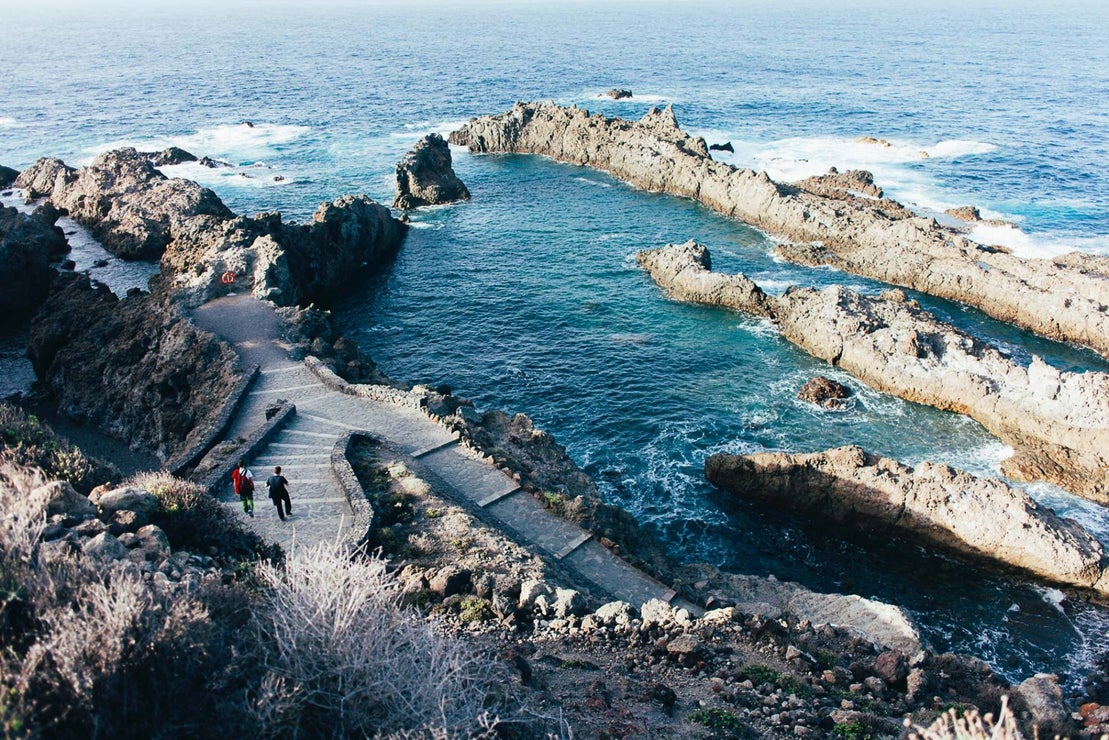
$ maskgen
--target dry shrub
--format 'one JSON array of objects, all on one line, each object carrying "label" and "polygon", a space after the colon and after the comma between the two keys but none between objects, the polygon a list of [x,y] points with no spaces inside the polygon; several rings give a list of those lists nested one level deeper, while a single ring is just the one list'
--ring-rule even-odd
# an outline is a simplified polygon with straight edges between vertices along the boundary
[{"label": "dry shrub", "polygon": [[136,474],[124,484],[154,493],[160,500],[162,509],[152,520],[164,530],[174,549],[203,550],[214,548],[220,552],[239,558],[252,560],[256,558],[276,559],[281,557],[280,548],[268,544],[252,531],[242,526],[240,520],[200,486],[162,471]]},{"label": "dry shrub", "polygon": [[4,601],[0,602],[0,732],[5,736],[49,737],[58,738],[100,736],[148,737],[209,734],[209,718],[220,715],[224,727],[250,727],[241,708],[245,688],[236,696],[227,690],[231,679],[227,669],[237,665],[232,636],[219,624],[210,621],[204,604],[190,595],[151,584],[129,560],[106,565],[88,560],[77,550],[67,551],[64,543],[42,543],[41,537],[45,520],[44,497],[32,493],[42,482],[42,475],[7,463],[0,463],[0,576]]},{"label": "dry shrub", "polygon": [[61,437],[57,436],[51,428],[33,415],[29,415],[13,405],[0,402],[0,445],[9,460],[20,466],[40,468],[49,480],[66,480],[77,490],[86,494],[96,486],[120,479],[119,472],[110,464],[98,459],[90,457]]},{"label": "dry shrub", "polygon": [[961,718],[955,709],[948,710],[927,728],[911,724],[907,719],[905,724],[909,729],[909,737],[913,740],[1024,740],[1012,710],[1008,707],[1008,696],[1002,696],[1000,710],[996,722],[991,714],[980,715],[976,709],[970,709]]},{"label": "dry shrub", "polygon": [[270,588],[270,610],[259,613],[256,623],[263,681],[254,705],[259,722],[270,737],[332,737],[398,735],[413,737],[467,737],[490,730],[489,701],[501,677],[493,662],[472,652],[464,643],[442,636],[414,613],[399,608],[397,582],[387,574],[385,562],[375,558],[351,560],[335,546],[320,546],[295,550],[282,570],[266,564],[259,567],[260,580]]}]

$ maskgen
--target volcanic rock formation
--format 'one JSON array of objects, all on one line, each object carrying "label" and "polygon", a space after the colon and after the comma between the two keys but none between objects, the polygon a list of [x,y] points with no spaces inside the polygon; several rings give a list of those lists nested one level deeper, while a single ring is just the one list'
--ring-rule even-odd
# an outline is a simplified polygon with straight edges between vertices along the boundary
[{"label": "volcanic rock formation", "polygon": [[64,233],[41,213],[27,215],[14,208],[0,207],[0,322],[20,321],[28,317],[46,297],[53,272],[49,265],[69,250]]},{"label": "volcanic rock formation", "polygon": [[167,294],[134,292],[120,300],[102,285],[93,286],[86,274],[62,274],[55,280],[45,304],[32,323],[28,353],[38,378],[56,399],[61,413],[88,423],[135,446],[155,451],[164,458],[184,446],[193,432],[216,414],[241,375],[238,358],[228,346],[194,327]]},{"label": "volcanic rock formation", "polygon": [[1078,524],[1038,505],[1026,494],[995,479],[978,478],[945,465],[925,462],[913,469],[894,460],[868,454],[859,447],[849,446],[812,454],[763,453],[748,455],[711,455],[704,464],[708,481],[730,492],[771,505],[815,515],[830,522],[882,533],[900,533],[947,551],[980,558],[987,558],[1034,574],[1049,581],[1091,589],[1109,596],[1109,560],[1101,544]]},{"label": "volcanic rock formation", "polygon": [[993,348],[942,322],[894,289],[875,299],[837,285],[821,290],[793,287],[776,297],[768,295],[746,276],[713,274],[707,249],[691,241],[639,253],[636,257],[655,281],[677,299],[727,307],[774,320],[785,338],[813,355],[838,366],[874,388],[905,399],[970,416],[1017,451],[1003,465],[1006,473],[1018,478],[1048,480],[1104,504],[1109,504],[1109,377],[1102,373],[1061,372],[1034,356],[1028,368],[1017,364]]},{"label": "volcanic rock formation", "polygon": [[504,114],[473,119],[450,136],[451,143],[468,146],[472,152],[511,152],[541,154],[561,161],[604,170],[643,189],[692,198],[727,216],[734,217],[794,243],[779,246],[777,252],[786,259],[806,265],[831,265],[840,269],[972,305],[1001,320],[1017,324],[1046,337],[1083,344],[1109,356],[1109,279],[1091,266],[1092,258],[1077,253],[1053,260],[1023,259],[969,240],[929,218],[914,216],[900,205],[851,188],[841,197],[829,198],[798,185],[776,184],[766,175],[711,160],[703,141],[680,131],[671,108],[650,110],[638,123],[547,103],[518,103]]},{"label": "volcanic rock formation", "polygon": [[27,200],[47,196],[48,202],[90,228],[107,249],[127,259],[161,259],[163,267],[173,273],[179,297],[195,305],[232,290],[249,289],[257,296],[285,306],[327,301],[334,290],[344,284],[364,266],[379,263],[391,256],[403,238],[406,227],[385,208],[363,195],[346,196],[320,206],[309,224],[284,223],[279,213],[261,214],[252,218],[234,215],[213,192],[185,179],[167,178],[152,165],[151,156],[180,159],[189,153],[168,151],[155,155],[124,149],[103,154],[88,167],[76,170],[55,159],[40,159],[20,175],[16,184],[24,189]]},{"label": "volcanic rock formation", "polygon": [[396,166],[396,195],[392,207],[407,210],[422,206],[448,203],[460,200],[467,200],[471,197],[468,190],[453,170],[449,145],[439,134],[433,133],[422,138],[404,157]]}]

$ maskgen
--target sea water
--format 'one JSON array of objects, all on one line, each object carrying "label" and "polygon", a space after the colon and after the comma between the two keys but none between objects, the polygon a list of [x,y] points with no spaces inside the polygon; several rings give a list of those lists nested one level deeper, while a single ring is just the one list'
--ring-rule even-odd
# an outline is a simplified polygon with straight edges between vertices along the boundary
[{"label": "sea water", "polygon": [[[319,202],[355,191],[389,202],[395,162],[425,132],[448,132],[472,116],[504,111],[516,100],[546,99],[631,118],[671,103],[683,128],[736,150],[713,156],[787,180],[847,167],[870,169],[885,192],[925,214],[969,203],[1012,225],[983,226],[975,236],[1028,256],[1109,251],[1109,182],[1104,131],[1109,130],[1109,11],[1100,2],[923,2],[908,8],[875,2],[347,2],[47,3],[1,5],[0,163],[20,169],[44,154],[82,165],[109,148],[180,146],[231,166],[164,168],[212,187],[237,212],[281,209],[287,218],[308,219]],[[703,480],[703,459],[714,452],[809,451],[850,443],[912,464],[932,459],[993,476],[1009,450],[972,421],[877,393],[783,341],[769,323],[726,311],[669,302],[634,263],[635,251],[694,238],[710,247],[716,270],[743,271],[773,293],[792,285],[845,285],[872,293],[884,286],[832,270],[796,267],[774,259],[768,237],[687,200],[638,191],[604,174],[528,156],[474,156],[455,148],[455,168],[474,195],[469,203],[417,211],[403,248],[387,271],[335,299],[340,325],[394,378],[447,384],[482,407],[527,413],[596,479],[606,499],[631,511],[680,557],[890,601],[909,608],[935,647],[976,653],[1014,680],[1045,669],[1062,673],[1074,685],[1093,652],[1109,648],[1107,613],[1075,595],[1035,586],[901,543],[842,538],[802,520],[725,497]],[[1028,363],[1033,353],[1066,370],[1109,370],[1092,352],[1035,338],[959,305],[914,294],[936,314]],[[848,410],[824,412],[795,399],[798,387],[818,372],[850,385],[856,394]],[[1044,484],[1028,490],[1109,541],[1108,512]],[[627,101],[602,97],[613,86],[634,91]]]}]

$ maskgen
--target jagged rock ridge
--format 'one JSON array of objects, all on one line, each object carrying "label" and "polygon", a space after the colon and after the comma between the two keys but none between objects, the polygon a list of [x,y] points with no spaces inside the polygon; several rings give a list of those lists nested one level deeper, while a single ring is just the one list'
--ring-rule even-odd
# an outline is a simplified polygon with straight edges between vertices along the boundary
[{"label": "jagged rock ridge", "polygon": [[779,507],[812,514],[830,522],[873,531],[905,534],[944,550],[1000,562],[1057,583],[1082,587],[1109,595],[1109,559],[1100,543],[1072,520],[1059,518],[1049,509],[1040,506],[1026,494],[997,480],[976,477],[943,464],[924,462],[913,469],[894,460],[871,455],[855,445],[811,454],[772,452],[747,455],[711,455],[704,465],[709,482],[733,493]]},{"label": "jagged rock ridge", "polygon": [[469,191],[453,170],[451,153],[447,143],[439,134],[433,133],[422,138],[404,157],[397,165],[395,170],[396,192],[393,207],[407,210],[421,206],[443,204],[471,198]]},{"label": "jagged rock ridge", "polygon": [[1059,371],[1035,356],[1028,368],[1017,364],[993,348],[942,322],[894,290],[872,298],[837,285],[821,290],[791,287],[778,297],[768,295],[746,276],[712,273],[708,250],[692,241],[639,253],[637,258],[654,280],[674,298],[731,308],[774,320],[785,338],[817,357],[838,366],[874,388],[905,399],[970,416],[1017,451],[1003,465],[1006,473],[1021,479],[1048,480],[1104,504],[1109,504],[1109,376],[1095,372],[1077,373]]},{"label": "jagged rock ridge", "polygon": [[548,103],[518,103],[507,113],[474,119],[450,136],[451,143],[468,146],[473,152],[512,152],[540,154],[562,161],[603,170],[644,189],[692,198],[727,216],[735,217],[792,243],[776,249],[786,259],[805,265],[832,265],[840,269],[972,305],[1001,320],[1016,324],[1046,337],[1086,345],[1109,357],[1109,283],[1104,272],[1094,267],[1094,258],[1076,253],[1056,260],[1024,259],[973,242],[929,218],[916,217],[898,204],[854,187],[839,188],[838,197],[827,197],[829,183],[778,184],[765,175],[712,160],[703,140],[680,131],[671,108],[650,110],[638,123],[589,113],[585,110]]}]

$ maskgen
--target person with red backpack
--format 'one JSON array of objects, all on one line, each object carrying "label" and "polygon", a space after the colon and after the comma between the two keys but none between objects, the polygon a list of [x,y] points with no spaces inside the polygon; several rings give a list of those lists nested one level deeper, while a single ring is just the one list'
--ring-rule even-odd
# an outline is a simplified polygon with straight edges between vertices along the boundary
[{"label": "person with red backpack", "polygon": [[240,460],[238,466],[231,474],[235,493],[240,497],[243,507],[243,511],[250,516],[254,517],[254,477],[251,471],[247,468],[244,460]]}]

